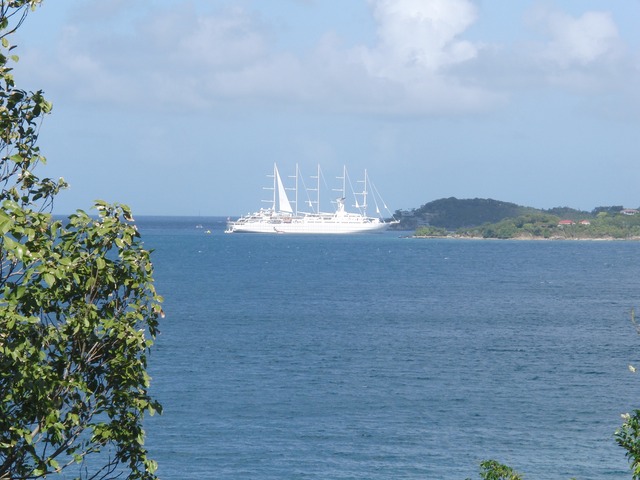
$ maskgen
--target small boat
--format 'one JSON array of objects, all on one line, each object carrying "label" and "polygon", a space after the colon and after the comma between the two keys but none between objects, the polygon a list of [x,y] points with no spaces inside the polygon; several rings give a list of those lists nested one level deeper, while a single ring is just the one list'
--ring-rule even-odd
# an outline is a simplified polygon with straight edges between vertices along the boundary
[{"label": "small boat", "polygon": [[[342,177],[337,177],[342,180],[341,196],[335,200],[336,210],[331,213],[324,213],[320,211],[320,181],[321,175],[320,166],[316,175],[317,187],[309,190],[316,192],[316,201],[308,200],[308,204],[312,209],[315,203],[315,211],[307,212],[298,212],[298,180],[300,176],[297,165],[296,169],[294,193],[295,199],[291,202],[276,164],[274,164],[273,177],[273,195],[270,207],[245,215],[234,221],[229,220],[227,226],[226,233],[264,233],[287,234],[349,234],[381,232],[397,221],[386,221],[379,217],[371,217],[366,214],[368,196],[375,192],[375,188],[370,182],[365,169],[364,187],[362,191],[354,194],[355,198],[360,197],[362,202],[355,201],[355,207],[360,211],[356,213],[348,212],[345,207],[347,179],[348,175],[345,166]],[[376,210],[379,215],[379,208],[376,200]]]}]

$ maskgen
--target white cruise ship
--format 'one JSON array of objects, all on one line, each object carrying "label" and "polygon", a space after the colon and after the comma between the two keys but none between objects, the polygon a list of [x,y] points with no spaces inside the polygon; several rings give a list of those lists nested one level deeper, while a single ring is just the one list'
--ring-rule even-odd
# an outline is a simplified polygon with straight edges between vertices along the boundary
[{"label": "white cruise ship", "polygon": [[[385,222],[382,218],[367,216],[366,211],[370,185],[366,170],[362,192],[354,194],[354,198],[361,197],[361,203],[356,200],[355,205],[359,213],[348,212],[345,207],[347,176],[346,167],[343,171],[341,195],[335,201],[336,207],[334,213],[321,213],[320,208],[320,184],[321,172],[318,166],[317,187],[309,190],[316,191],[316,201],[308,200],[307,202],[311,208],[315,204],[315,212],[298,212],[298,186],[299,172],[296,166],[294,194],[294,209],[289,198],[276,164],[274,164],[273,177],[273,198],[269,201],[271,206],[243,216],[236,220],[228,222],[226,233],[318,234],[351,234],[381,232],[387,229],[395,221]],[[376,211],[379,212],[376,199]]]}]

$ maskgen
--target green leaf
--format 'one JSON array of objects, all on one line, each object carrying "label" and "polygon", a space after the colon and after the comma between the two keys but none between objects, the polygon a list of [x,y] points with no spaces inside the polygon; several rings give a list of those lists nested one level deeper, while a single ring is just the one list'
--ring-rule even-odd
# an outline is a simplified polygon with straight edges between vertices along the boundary
[{"label": "green leaf", "polygon": [[44,280],[48,286],[49,287],[53,286],[53,285],[55,282],[55,276],[49,273],[45,273],[43,276]]}]

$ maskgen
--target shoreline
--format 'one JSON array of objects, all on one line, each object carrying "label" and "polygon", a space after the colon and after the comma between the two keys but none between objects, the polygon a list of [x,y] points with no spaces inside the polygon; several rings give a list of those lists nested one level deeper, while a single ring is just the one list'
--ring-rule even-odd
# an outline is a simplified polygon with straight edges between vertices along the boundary
[{"label": "shoreline", "polygon": [[635,236],[627,238],[622,238],[606,237],[602,238],[586,237],[558,237],[558,236],[546,238],[545,237],[523,236],[508,238],[488,238],[477,236],[463,236],[459,235],[433,236],[409,235],[403,238],[420,239],[438,239],[461,240],[490,240],[513,241],[590,241],[605,242],[634,241],[640,241],[640,236]]}]

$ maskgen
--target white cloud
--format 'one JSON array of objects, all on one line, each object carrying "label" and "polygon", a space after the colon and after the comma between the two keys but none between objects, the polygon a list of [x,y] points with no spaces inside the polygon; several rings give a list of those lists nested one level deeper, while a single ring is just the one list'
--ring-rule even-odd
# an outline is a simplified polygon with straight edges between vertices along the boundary
[{"label": "white cloud", "polygon": [[354,49],[353,54],[365,68],[369,76],[368,81],[372,83],[377,79],[385,82],[381,98],[389,112],[398,114],[447,113],[482,109],[500,100],[500,96],[457,78],[451,73],[451,68],[477,58],[479,47],[471,42],[459,38],[477,19],[477,10],[469,0],[370,0],[377,26],[377,43],[373,46]]},{"label": "white cloud", "polygon": [[436,72],[443,67],[468,60],[476,56],[477,48],[470,42],[458,40],[457,37],[476,21],[476,10],[472,3],[466,0],[371,0],[374,16],[378,24],[378,33],[379,43],[370,54],[378,61],[377,69],[382,75],[394,77],[395,69],[420,67],[430,72]]},{"label": "white cloud", "polygon": [[[239,7],[215,10],[197,10],[194,4],[179,2],[163,8],[146,5],[133,13],[119,0],[113,2],[108,16],[94,15],[88,10],[73,19],[58,37],[56,53],[42,53],[32,64],[30,75],[39,79],[43,74],[62,91],[84,102],[101,102],[136,108],[152,108],[184,111],[216,109],[222,104],[253,104],[344,112],[402,115],[456,114],[493,108],[525,84],[589,90],[620,85],[638,74],[626,55],[616,23],[610,13],[590,11],[574,16],[540,7],[529,12],[535,26],[546,36],[543,41],[488,46],[465,39],[466,32],[478,21],[479,11],[471,0],[367,0],[377,30],[371,44],[345,45],[339,35],[329,32],[316,40],[316,47],[299,54],[278,43],[277,27],[266,17]],[[310,4],[307,14],[312,15],[314,7]]]},{"label": "white cloud", "polygon": [[612,14],[607,11],[585,11],[578,15],[570,15],[564,12],[542,8],[533,8],[528,15],[529,23],[545,36],[543,40],[521,49],[520,65],[530,72],[529,83],[538,87],[557,89],[565,92],[587,94],[604,93],[627,96],[633,92],[638,79],[638,60],[626,48]]},{"label": "white cloud", "polygon": [[245,10],[238,8],[233,8],[217,14],[199,14],[191,8],[177,8],[167,11],[159,12],[145,21],[140,30],[140,35],[149,40],[148,48],[156,51],[160,48],[176,66],[191,69],[198,67],[204,71],[211,69],[225,70],[242,68],[248,64],[255,63],[267,55],[267,45],[266,34],[258,20]]},{"label": "white cloud", "polygon": [[543,48],[541,52],[542,57],[564,68],[576,67],[584,67],[597,62],[614,58],[619,54],[621,41],[617,27],[610,13],[606,12],[587,11],[578,17],[573,17],[562,12],[544,11],[537,11],[536,17],[546,30],[550,39]]},{"label": "white cloud", "polygon": [[[299,105],[336,111],[412,114],[474,110],[496,101],[496,96],[453,77],[447,70],[475,58],[479,47],[459,38],[476,20],[477,12],[470,0],[368,0],[377,29],[375,45],[343,46],[339,37],[329,33],[317,41],[317,47],[304,57],[276,48],[275,34],[263,18],[240,8],[203,12],[184,2],[162,10],[140,9],[132,20],[124,4],[120,4],[120,18],[113,8],[107,20],[113,23],[113,28],[86,20],[91,16],[87,11],[60,36],[55,61],[48,62],[50,79],[56,79],[60,88],[72,88],[71,94],[85,101],[119,102],[138,108],[140,104],[173,109],[208,109],[228,100],[235,101]],[[128,27],[122,28],[123,19],[128,22]]]}]

